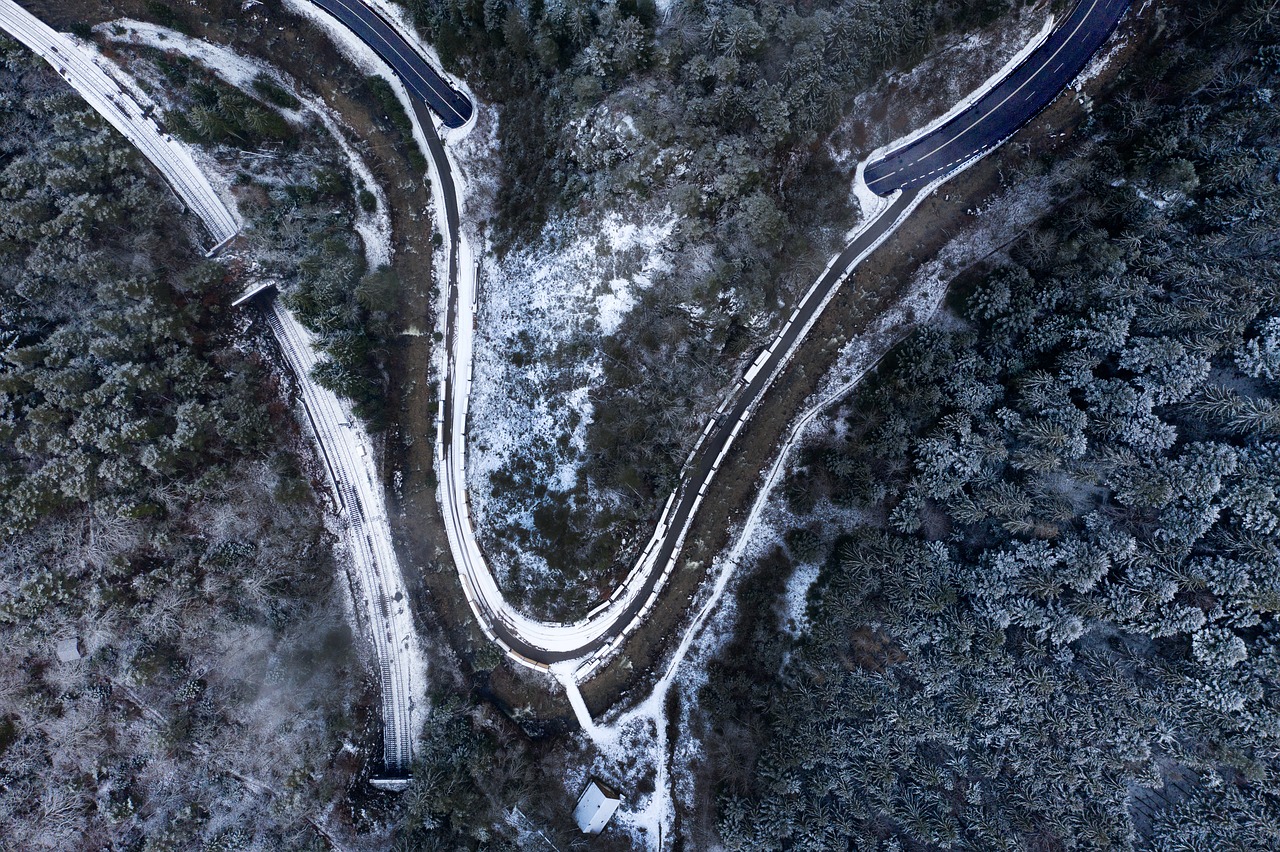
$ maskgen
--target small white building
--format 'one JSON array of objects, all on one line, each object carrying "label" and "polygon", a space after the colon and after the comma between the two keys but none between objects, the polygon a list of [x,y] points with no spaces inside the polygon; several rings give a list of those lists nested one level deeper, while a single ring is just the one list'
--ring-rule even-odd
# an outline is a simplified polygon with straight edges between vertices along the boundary
[{"label": "small white building", "polygon": [[65,663],[79,661],[83,656],[78,638],[70,638],[62,640],[57,643],[56,651],[59,661]]},{"label": "small white building", "polygon": [[620,805],[620,796],[613,790],[592,777],[577,801],[574,812],[574,817],[581,831],[586,834],[600,834]]}]

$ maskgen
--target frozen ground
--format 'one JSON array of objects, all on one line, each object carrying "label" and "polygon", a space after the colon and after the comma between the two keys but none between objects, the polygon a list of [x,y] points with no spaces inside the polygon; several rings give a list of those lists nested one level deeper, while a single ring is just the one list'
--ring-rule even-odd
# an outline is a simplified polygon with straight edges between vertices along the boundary
[{"label": "frozen ground", "polygon": [[[667,211],[640,217],[609,213],[599,220],[559,219],[547,227],[540,242],[508,254],[502,261],[487,253],[482,262],[472,393],[467,485],[481,543],[503,586],[516,571],[526,581],[546,576],[546,562],[535,553],[509,544],[512,529],[533,530],[534,487],[545,486],[552,500],[577,488],[587,432],[593,413],[589,393],[604,379],[599,341],[616,330],[655,270],[670,268],[664,246],[675,224]],[[514,480],[523,484],[515,489],[500,485]]]}]

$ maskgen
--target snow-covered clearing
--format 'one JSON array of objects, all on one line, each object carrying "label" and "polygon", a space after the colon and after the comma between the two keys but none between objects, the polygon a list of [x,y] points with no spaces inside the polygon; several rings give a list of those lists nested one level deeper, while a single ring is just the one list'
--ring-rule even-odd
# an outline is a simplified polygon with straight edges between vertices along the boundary
[{"label": "snow-covered clearing", "polygon": [[[615,331],[636,300],[636,290],[649,286],[653,272],[670,268],[664,247],[676,222],[666,210],[636,224],[613,212],[599,221],[560,219],[548,226],[540,243],[514,251],[500,261],[486,253],[482,262],[471,406],[472,435],[468,449],[467,486],[481,542],[499,579],[505,582],[516,565],[524,577],[545,575],[545,560],[524,548],[501,547],[504,531],[516,527],[532,531],[534,503],[528,495],[537,484],[561,495],[575,488],[586,445],[586,431],[593,415],[589,392],[604,379],[599,340]],[[519,470],[534,471],[519,489],[495,488],[493,476],[520,477]]]},{"label": "snow-covered clearing", "polygon": [[354,134],[322,99],[307,90],[290,76],[261,61],[240,55],[224,47],[197,40],[166,27],[125,18],[97,25],[94,31],[111,41],[175,52],[197,61],[229,84],[252,95],[254,79],[267,78],[295,96],[303,105],[298,111],[276,107],[287,119],[296,124],[304,123],[308,114],[321,122],[341,150],[360,186],[370,191],[376,200],[375,209],[368,213],[358,206],[355,228],[362,240],[367,264],[373,269],[390,263],[392,254],[390,215],[385,191],[349,140]]}]

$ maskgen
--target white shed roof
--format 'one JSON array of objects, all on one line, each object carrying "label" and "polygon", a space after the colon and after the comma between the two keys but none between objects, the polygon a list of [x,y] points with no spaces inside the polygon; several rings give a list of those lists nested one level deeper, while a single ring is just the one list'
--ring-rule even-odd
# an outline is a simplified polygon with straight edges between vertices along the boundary
[{"label": "white shed roof", "polygon": [[59,661],[64,662],[73,662],[81,659],[82,655],[78,638],[61,639],[57,645],[56,651]]},{"label": "white shed roof", "polygon": [[620,804],[620,797],[593,778],[580,796],[574,811],[574,817],[583,833],[590,834],[599,834],[605,827]]}]

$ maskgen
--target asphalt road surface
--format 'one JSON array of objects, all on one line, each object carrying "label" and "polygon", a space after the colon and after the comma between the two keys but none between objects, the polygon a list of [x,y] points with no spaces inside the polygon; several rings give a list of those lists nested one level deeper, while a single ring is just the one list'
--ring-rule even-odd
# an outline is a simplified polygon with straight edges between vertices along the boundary
[{"label": "asphalt road surface", "polygon": [[[577,622],[560,624],[539,621],[515,610],[503,595],[476,544],[465,488],[466,411],[471,380],[471,352],[475,294],[471,271],[458,269],[458,204],[447,159],[430,122],[422,122],[444,194],[449,235],[447,348],[449,361],[442,389],[441,434],[441,483],[444,518],[463,589],[485,632],[521,661],[540,668],[570,661],[575,679],[584,679],[629,633],[643,623],[673,569],[687,530],[726,452],[817,315],[854,266],[900,223],[930,184],[945,179],[975,155],[994,148],[1053,100],[1104,42],[1128,4],[1127,0],[1084,0],[1046,42],[989,93],[942,127],[867,167],[866,180],[884,197],[903,191],[853,240],[809,291],[769,347],[761,352],[702,434],[648,544],[625,582],[606,600]],[[413,96],[439,111],[440,90],[423,84],[437,76],[392,28],[358,0],[313,0],[352,29],[396,70]],[[452,114],[460,125],[470,117],[470,104]]]},{"label": "asphalt road surface", "polygon": [[359,0],[310,0],[316,5],[338,19],[384,59],[394,70],[412,94],[423,101],[438,114],[448,127],[455,128],[463,126],[471,118],[473,107],[469,99],[449,86],[400,34],[378,12]]},{"label": "asphalt road surface", "polygon": [[964,111],[926,135],[867,165],[865,172],[866,183],[876,194],[887,196],[897,189],[919,188],[947,174],[972,157],[996,147],[1056,99],[1063,89],[1075,78],[1112,33],[1130,0],[1082,0],[1045,42],[1013,70],[1008,77]]}]

